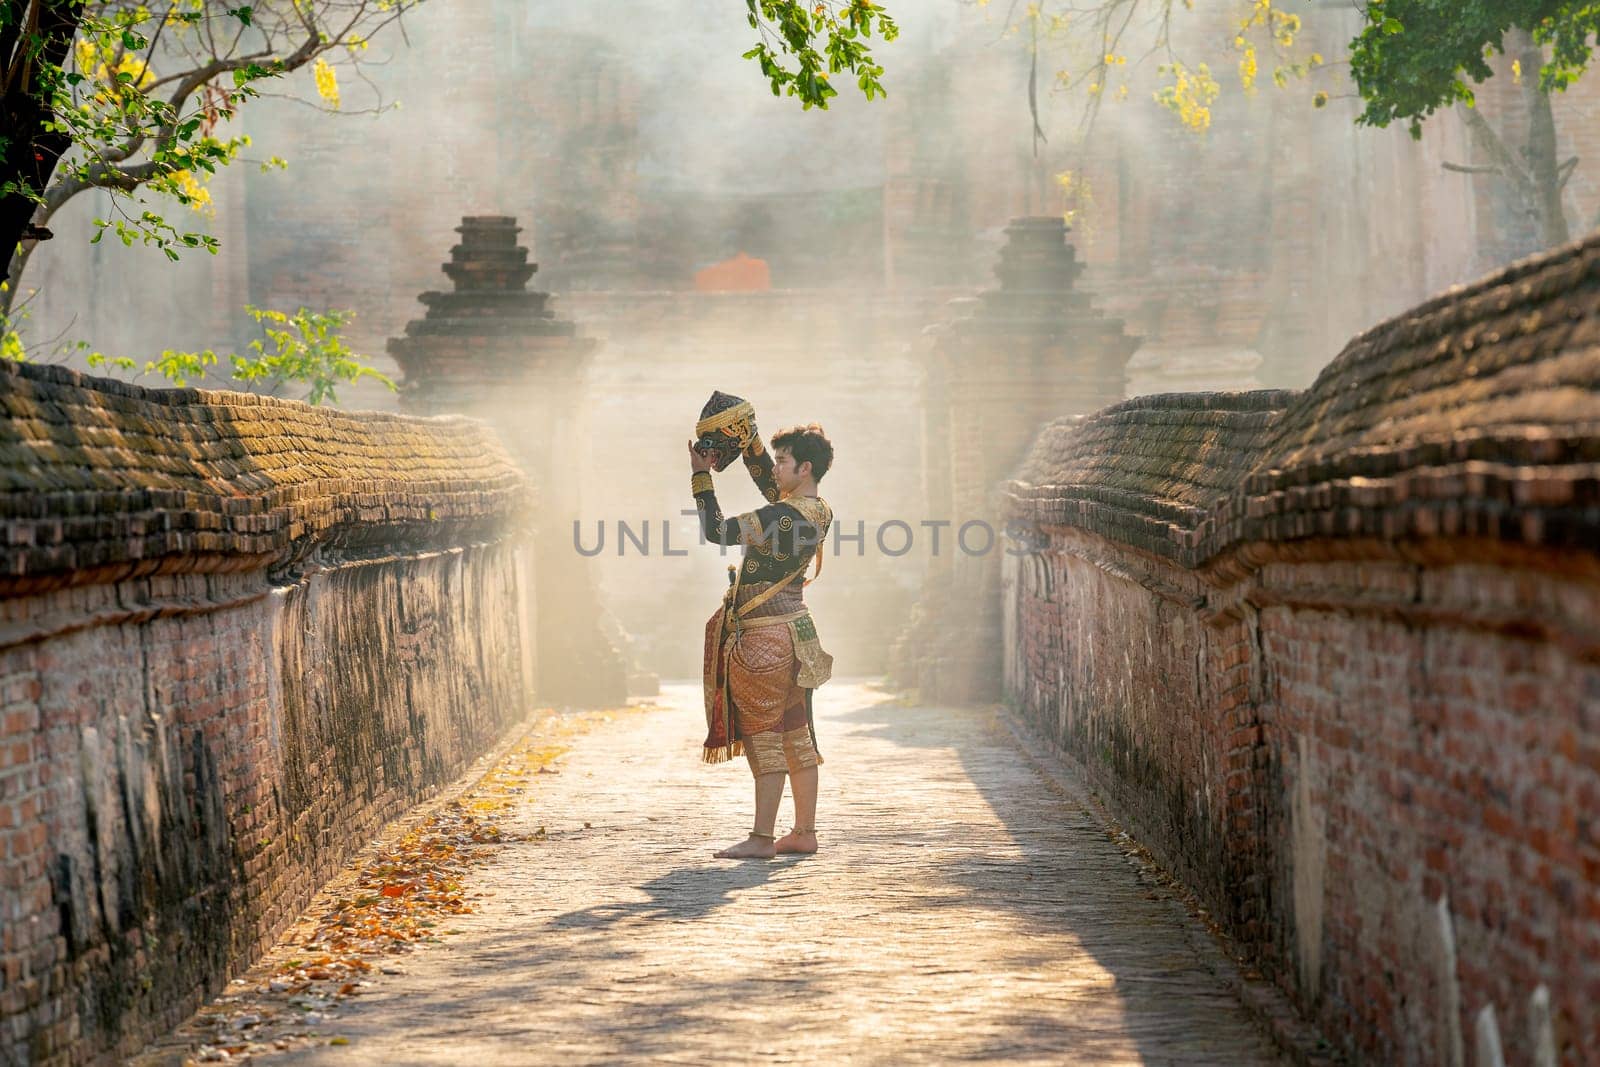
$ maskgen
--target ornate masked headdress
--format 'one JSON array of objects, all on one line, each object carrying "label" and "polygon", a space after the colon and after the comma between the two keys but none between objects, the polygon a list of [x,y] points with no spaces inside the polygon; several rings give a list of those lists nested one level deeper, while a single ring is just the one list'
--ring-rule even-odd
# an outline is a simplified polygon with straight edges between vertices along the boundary
[{"label": "ornate masked headdress", "polygon": [[772,502],[778,500],[778,490],[773,471],[773,461],[763,445],[757,426],[753,406],[744,399],[715,390],[702,410],[700,419],[695,428],[696,448],[716,455],[715,468],[720,473],[741,456],[752,479],[767,501]]}]

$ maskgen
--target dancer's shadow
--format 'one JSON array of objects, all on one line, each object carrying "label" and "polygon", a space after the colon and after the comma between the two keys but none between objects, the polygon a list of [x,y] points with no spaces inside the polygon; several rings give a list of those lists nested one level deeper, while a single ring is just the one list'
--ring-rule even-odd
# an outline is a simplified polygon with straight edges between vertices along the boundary
[{"label": "dancer's shadow", "polygon": [[649,900],[598,904],[550,919],[550,926],[555,929],[594,929],[633,919],[699,920],[731,902],[733,893],[759,886],[768,881],[777,864],[747,861],[732,865],[713,865],[679,868],[639,886],[649,895]]}]

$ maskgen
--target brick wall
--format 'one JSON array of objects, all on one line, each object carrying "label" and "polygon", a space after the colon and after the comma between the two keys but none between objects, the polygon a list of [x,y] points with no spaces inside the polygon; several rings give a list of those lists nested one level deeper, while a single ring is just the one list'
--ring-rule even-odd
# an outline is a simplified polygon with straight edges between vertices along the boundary
[{"label": "brick wall", "polygon": [[526,587],[522,481],[494,438],[470,420],[346,414],[252,396],[187,390],[149,391],[44,367],[0,367],[0,501],[7,537],[0,563],[0,1062],[18,1063],[113,1062],[185,1016],[266,945],[346,857],[384,823],[450,779],[522,715],[532,658],[520,607]]},{"label": "brick wall", "polygon": [[1600,1040],[1600,600],[1600,237],[1571,246],[1435,300],[1356,338],[1307,391],[1153,396],[1045,427],[1009,490],[1017,553],[1005,562],[1007,697],[1078,762],[1134,829],[1202,898],[1239,946],[1351,1055],[1380,1063],[1583,1062]]}]

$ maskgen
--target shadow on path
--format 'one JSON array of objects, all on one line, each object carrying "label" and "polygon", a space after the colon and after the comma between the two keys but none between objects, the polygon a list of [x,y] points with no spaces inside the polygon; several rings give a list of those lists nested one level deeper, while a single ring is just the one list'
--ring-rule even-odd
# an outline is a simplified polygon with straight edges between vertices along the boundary
[{"label": "shadow on path", "polygon": [[[962,1063],[1274,1063],[1273,1049],[1205,960],[1205,936],[1159,886],[1145,883],[1091,812],[1020,754],[1009,731],[984,710],[908,707],[863,685],[842,685],[818,711],[824,767],[819,857],[768,862],[711,861],[699,836],[749,812],[749,776],[743,767],[701,767],[690,716],[665,712],[621,720],[572,748],[563,769],[528,802],[550,839],[517,846],[478,880],[489,896],[479,914],[462,917],[460,934],[406,960],[410,973],[360,998],[336,1024],[351,1045],[296,1054],[290,1063],[498,1064],[652,1062]],[[699,687],[670,687],[662,699],[680,712],[696,706]]]},{"label": "shadow on path", "polygon": [[550,920],[548,926],[553,929],[598,928],[629,920],[670,919],[693,921],[703,919],[732,901],[732,894],[765,884],[771,877],[775,864],[749,860],[730,867],[726,864],[680,868],[644,883],[639,888],[651,898],[640,902],[599,904],[560,915]]}]

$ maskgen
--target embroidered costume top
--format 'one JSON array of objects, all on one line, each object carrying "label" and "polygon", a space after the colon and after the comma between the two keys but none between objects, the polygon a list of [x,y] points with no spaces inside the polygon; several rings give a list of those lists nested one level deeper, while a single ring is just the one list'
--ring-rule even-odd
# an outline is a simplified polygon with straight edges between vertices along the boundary
[{"label": "embroidered costume top", "polygon": [[738,578],[740,586],[783,581],[802,570],[815,558],[820,572],[822,543],[832,522],[832,511],[821,497],[793,496],[731,518],[725,518],[716,497],[711,476],[702,471],[692,476],[692,487],[705,539],[720,545],[742,545],[744,549]]}]

